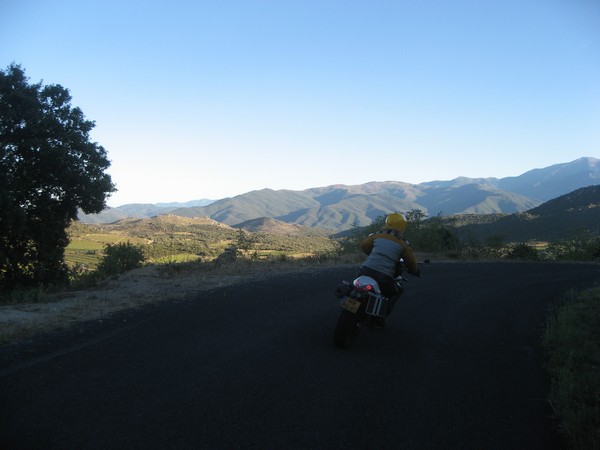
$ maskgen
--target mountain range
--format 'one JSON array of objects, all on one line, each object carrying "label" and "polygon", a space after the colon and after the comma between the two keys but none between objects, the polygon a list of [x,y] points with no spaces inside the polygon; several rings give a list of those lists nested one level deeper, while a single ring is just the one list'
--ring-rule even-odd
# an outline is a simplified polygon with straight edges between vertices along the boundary
[{"label": "mountain range", "polygon": [[313,188],[301,191],[263,189],[216,201],[198,200],[191,204],[131,204],[108,209],[97,215],[80,215],[80,221],[87,224],[108,223],[129,217],[145,218],[163,214],[170,214],[185,217],[208,217],[216,221],[232,226],[254,219],[269,218],[288,223],[337,231],[370,224],[374,219],[393,211],[409,211],[417,208],[430,216],[437,215],[515,213],[531,210],[547,201],[581,188],[600,184],[600,159],[585,157],[571,162],[553,165],[542,169],[534,169],[515,177],[499,178],[471,178],[461,177],[448,181],[432,181],[419,184],[412,184],[399,181],[371,182],[359,185],[335,185]]}]

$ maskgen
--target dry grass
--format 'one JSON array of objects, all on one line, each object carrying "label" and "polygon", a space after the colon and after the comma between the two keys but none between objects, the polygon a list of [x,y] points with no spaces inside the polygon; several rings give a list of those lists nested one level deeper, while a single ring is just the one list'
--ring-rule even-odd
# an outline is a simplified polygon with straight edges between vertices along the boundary
[{"label": "dry grass", "polygon": [[78,322],[92,320],[100,320],[114,312],[129,309],[137,308],[147,304],[180,300],[203,290],[225,286],[246,280],[269,276],[271,274],[305,270],[328,266],[356,265],[360,263],[360,257],[347,257],[321,261],[312,259],[302,260],[282,260],[260,261],[240,260],[221,265],[192,263],[159,265],[146,266],[105,282],[101,286],[87,290],[67,292],[44,296],[34,303],[25,303],[0,305],[0,346],[16,342],[43,332],[63,330]]},{"label": "dry grass", "polygon": [[555,412],[561,421],[561,426],[572,448],[584,450],[600,448],[600,289],[596,288],[580,292],[571,291],[548,322],[544,338],[544,342],[548,351],[548,368],[551,378],[551,389],[550,400]]}]

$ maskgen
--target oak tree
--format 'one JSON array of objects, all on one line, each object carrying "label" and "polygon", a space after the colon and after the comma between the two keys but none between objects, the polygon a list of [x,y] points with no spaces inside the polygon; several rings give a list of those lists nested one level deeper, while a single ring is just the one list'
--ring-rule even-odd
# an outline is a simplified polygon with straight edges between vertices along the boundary
[{"label": "oak tree", "polygon": [[70,92],[60,85],[31,84],[20,66],[13,63],[4,71],[0,70],[0,289],[53,284],[66,281],[68,272],[64,259],[64,251],[68,243],[66,228],[77,216],[79,208],[86,213],[98,213],[106,207],[106,198],[116,190],[109,175],[105,171],[110,165],[105,148],[90,140],[90,131],[96,126],[93,121],[87,120],[79,108],[71,106]]}]

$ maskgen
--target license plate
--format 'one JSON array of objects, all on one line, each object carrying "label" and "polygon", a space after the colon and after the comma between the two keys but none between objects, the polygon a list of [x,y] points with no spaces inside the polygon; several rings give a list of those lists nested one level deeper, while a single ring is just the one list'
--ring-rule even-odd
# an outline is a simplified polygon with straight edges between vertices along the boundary
[{"label": "license plate", "polygon": [[358,301],[349,297],[344,298],[340,303],[340,307],[353,313],[356,313],[360,307],[362,303]]}]

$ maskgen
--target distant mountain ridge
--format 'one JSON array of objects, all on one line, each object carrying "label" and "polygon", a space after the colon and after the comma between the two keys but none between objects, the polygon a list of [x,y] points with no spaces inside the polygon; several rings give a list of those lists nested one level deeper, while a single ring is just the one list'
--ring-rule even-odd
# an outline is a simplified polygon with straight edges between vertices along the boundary
[{"label": "distant mountain ridge", "polygon": [[175,209],[188,207],[205,206],[210,204],[216,200],[202,199],[182,203],[176,202],[168,203],[146,204],[140,204],[136,203],[123,205],[116,208],[109,208],[98,214],[87,215],[81,212],[79,214],[79,220],[84,223],[88,224],[111,223],[128,218],[148,218],[164,214],[168,214]]},{"label": "distant mountain ridge", "polygon": [[[332,230],[341,230],[370,224],[376,218],[393,211],[407,211],[419,208],[429,215],[513,213],[530,210],[546,201],[580,188],[600,184],[600,159],[585,157],[571,162],[529,171],[519,176],[499,179],[493,178],[471,178],[461,177],[448,181],[433,181],[415,185],[398,181],[372,182],[359,185],[337,185],[313,188],[301,191],[263,189],[216,201],[203,206],[163,207],[148,205],[127,205],[117,208],[111,208],[98,215],[80,217],[83,223],[106,223],[136,214],[146,217],[168,213],[185,217],[208,217],[219,222],[232,226],[258,218],[270,218],[287,223]],[[122,215],[114,220],[109,218]]]}]

